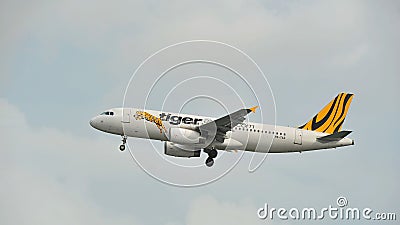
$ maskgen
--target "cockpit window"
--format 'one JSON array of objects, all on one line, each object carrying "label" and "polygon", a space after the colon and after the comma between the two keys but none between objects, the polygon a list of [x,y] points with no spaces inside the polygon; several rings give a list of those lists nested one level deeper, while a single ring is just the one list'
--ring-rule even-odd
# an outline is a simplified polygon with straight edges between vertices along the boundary
[{"label": "cockpit window", "polygon": [[99,115],[109,115],[113,116],[114,114],[114,112],[110,111],[107,111],[103,112]]}]

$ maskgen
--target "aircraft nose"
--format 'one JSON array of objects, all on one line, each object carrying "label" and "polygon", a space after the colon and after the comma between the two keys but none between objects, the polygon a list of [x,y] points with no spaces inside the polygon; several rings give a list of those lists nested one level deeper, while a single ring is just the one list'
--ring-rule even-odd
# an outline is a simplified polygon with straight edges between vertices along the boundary
[{"label": "aircraft nose", "polygon": [[99,122],[97,117],[92,118],[89,122],[89,123],[93,128],[98,129]]},{"label": "aircraft nose", "polygon": [[94,126],[94,122],[92,118],[89,123],[93,128]]}]

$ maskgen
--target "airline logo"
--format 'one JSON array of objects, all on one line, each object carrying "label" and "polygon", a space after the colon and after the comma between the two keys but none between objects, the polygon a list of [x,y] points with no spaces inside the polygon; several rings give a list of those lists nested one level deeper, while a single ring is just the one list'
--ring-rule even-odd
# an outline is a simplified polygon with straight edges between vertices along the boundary
[{"label": "airline logo", "polygon": [[140,120],[144,119],[155,124],[160,131],[161,134],[163,130],[166,132],[166,129],[164,125],[163,126],[163,121],[159,118],[149,113],[142,111],[136,111],[136,115],[135,113],[134,117],[136,120]]},{"label": "airline logo", "polygon": [[182,123],[185,124],[189,124],[198,125],[203,119],[189,117],[185,117],[174,115],[162,113],[160,115],[160,119],[163,121],[167,121],[171,124],[174,125],[178,125]]}]

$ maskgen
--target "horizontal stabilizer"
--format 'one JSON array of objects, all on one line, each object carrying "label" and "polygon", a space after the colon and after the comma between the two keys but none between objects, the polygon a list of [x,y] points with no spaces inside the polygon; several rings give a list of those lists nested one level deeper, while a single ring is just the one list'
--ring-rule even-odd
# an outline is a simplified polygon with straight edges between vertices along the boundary
[{"label": "horizontal stabilizer", "polygon": [[332,134],[325,136],[316,138],[318,139],[316,140],[323,141],[338,141],[342,139],[351,133],[353,131],[339,131],[341,132],[336,132]]}]

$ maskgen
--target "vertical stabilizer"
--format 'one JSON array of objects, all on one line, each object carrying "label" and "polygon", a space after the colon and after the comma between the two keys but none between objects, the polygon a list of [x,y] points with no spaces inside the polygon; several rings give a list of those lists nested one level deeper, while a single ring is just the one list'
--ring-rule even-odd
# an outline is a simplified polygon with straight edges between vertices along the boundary
[{"label": "vertical stabilizer", "polygon": [[342,127],[353,97],[355,95],[348,93],[340,93],[309,121],[305,124],[299,127],[300,129],[309,130],[327,133],[332,134],[340,131]]}]

